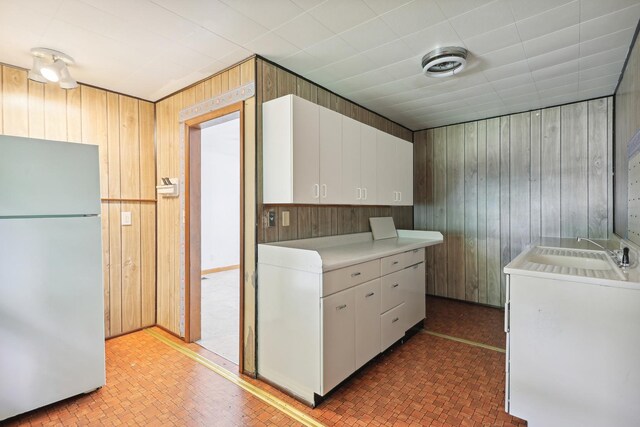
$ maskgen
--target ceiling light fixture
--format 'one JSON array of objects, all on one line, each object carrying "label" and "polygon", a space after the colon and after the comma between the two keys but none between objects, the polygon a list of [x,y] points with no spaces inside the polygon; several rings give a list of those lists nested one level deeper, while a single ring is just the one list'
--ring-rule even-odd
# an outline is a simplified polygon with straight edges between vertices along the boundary
[{"label": "ceiling light fixture", "polygon": [[444,47],[442,48],[438,48],[425,55],[422,60],[422,65],[424,74],[430,77],[446,77],[455,75],[462,71],[466,65],[466,60],[468,52],[467,49],[460,47]]},{"label": "ceiling light fixture", "polygon": [[50,82],[58,82],[61,88],[66,89],[72,89],[78,86],[77,82],[71,76],[67,66],[75,64],[73,58],[61,52],[52,49],[44,48],[32,48],[31,52],[33,56],[33,65],[28,75],[29,79],[43,83]]}]

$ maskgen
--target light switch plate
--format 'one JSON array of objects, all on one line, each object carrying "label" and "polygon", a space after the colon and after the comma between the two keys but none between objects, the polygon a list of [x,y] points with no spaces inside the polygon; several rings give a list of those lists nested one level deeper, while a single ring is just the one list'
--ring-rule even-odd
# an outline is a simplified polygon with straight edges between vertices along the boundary
[{"label": "light switch plate", "polygon": [[127,211],[123,211],[122,213],[121,211],[121,225],[124,226],[128,226],[132,225],[132,221],[131,212]]},{"label": "light switch plate", "polygon": [[282,226],[285,227],[290,225],[290,212],[288,211],[283,211],[282,214]]}]

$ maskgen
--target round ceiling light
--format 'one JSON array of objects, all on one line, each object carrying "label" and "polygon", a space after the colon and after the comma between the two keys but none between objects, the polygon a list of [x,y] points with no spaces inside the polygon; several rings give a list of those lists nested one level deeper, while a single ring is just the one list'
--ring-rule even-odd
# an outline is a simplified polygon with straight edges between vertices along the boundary
[{"label": "round ceiling light", "polygon": [[465,68],[467,55],[468,53],[467,49],[460,47],[445,47],[441,48],[438,48],[425,55],[422,60],[422,65],[424,74],[430,77],[448,77],[459,73]]}]

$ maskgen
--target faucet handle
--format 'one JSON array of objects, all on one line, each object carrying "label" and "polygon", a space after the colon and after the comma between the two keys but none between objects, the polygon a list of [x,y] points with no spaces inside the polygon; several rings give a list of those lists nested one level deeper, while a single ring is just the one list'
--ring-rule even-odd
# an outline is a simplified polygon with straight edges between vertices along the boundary
[{"label": "faucet handle", "polygon": [[624,247],[623,249],[623,253],[620,265],[624,267],[628,267],[630,265],[629,254],[629,249],[628,247]]}]

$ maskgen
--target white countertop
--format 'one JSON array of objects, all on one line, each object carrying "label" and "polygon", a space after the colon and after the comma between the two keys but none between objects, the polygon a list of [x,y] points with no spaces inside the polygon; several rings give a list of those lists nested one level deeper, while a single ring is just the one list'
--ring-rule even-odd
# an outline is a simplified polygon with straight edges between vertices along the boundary
[{"label": "white countertop", "polygon": [[[516,274],[534,277],[548,278],[599,285],[636,289],[640,290],[640,264],[638,260],[638,252],[631,247],[631,267],[619,269],[623,275],[611,274],[597,270],[560,268],[556,267],[546,268],[542,265],[530,261],[530,257],[540,251],[540,248],[561,248],[573,250],[592,251],[597,255],[602,254],[609,257],[607,253],[589,242],[584,240],[580,242],[572,238],[543,238],[532,243],[518,256],[505,266],[504,272],[508,274]],[[593,240],[611,250],[618,250],[621,246],[621,241],[617,239],[605,240]],[[628,246],[623,242],[622,246]]]},{"label": "white countertop", "polygon": [[[259,262],[283,267],[300,268],[300,259],[294,259],[293,250],[315,252],[319,259],[314,263],[312,259],[307,264],[320,264],[315,266],[311,265],[301,268],[307,271],[318,271],[316,267],[320,267],[321,272],[325,272],[412,250],[442,243],[443,238],[441,233],[432,231],[398,230],[398,237],[374,241],[371,233],[361,233],[338,236],[296,240],[259,245],[259,252],[261,247],[268,247],[272,251],[262,251],[259,255]],[[282,249],[278,255],[273,253],[276,248]]]}]

